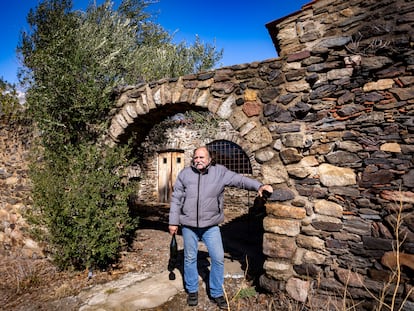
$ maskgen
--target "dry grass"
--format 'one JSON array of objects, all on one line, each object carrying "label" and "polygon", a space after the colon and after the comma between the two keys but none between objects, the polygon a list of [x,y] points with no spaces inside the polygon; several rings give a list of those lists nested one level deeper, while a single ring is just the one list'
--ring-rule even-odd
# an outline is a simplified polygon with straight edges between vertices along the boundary
[{"label": "dry grass", "polygon": [[[398,310],[399,311],[403,310],[405,304],[407,300],[410,296],[413,291],[412,287],[405,296],[399,297],[398,291],[402,282],[402,267],[400,259],[401,252],[400,252],[402,244],[405,242],[406,236],[402,237],[400,236],[401,226],[403,222],[402,212],[403,210],[403,203],[401,199],[397,203],[397,207],[396,211],[395,220],[394,232],[395,236],[395,244],[394,248],[395,258],[395,267],[390,267],[392,272],[388,281],[385,285],[381,293],[380,297],[377,297],[369,291],[370,295],[379,303],[375,311],[379,311],[386,310],[394,311]],[[387,302],[386,299],[391,294],[391,298],[390,302]],[[401,304],[397,303],[398,298],[401,298]]]}]

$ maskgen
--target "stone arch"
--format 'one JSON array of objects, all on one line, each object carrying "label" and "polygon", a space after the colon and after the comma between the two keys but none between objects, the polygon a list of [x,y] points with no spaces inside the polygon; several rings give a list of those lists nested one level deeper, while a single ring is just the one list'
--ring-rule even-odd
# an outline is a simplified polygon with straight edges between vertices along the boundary
[{"label": "stone arch", "polygon": [[249,155],[261,148],[271,144],[272,136],[268,129],[260,123],[259,117],[262,107],[258,107],[250,117],[243,113],[242,108],[236,104],[236,100],[246,101],[244,94],[236,95],[240,90],[235,82],[227,83],[217,82],[214,78],[221,70],[210,73],[210,79],[199,75],[196,80],[194,75],[187,77],[181,77],[176,80],[162,80],[149,84],[128,87],[121,90],[121,94],[116,101],[117,110],[112,117],[106,140],[108,144],[115,144],[125,139],[133,128],[137,128],[144,119],[151,117],[151,123],[157,122],[163,116],[184,110],[207,110],[221,118],[230,122],[235,130],[239,131],[240,135],[237,140],[226,138],[240,145]]},{"label": "stone arch", "polygon": [[[169,80],[165,79],[152,83],[126,87],[120,90],[116,103],[117,108],[112,117],[111,124],[108,131],[107,142],[111,144],[123,143],[132,136],[140,145],[154,124],[162,122],[166,118],[187,110],[202,111],[208,111],[227,124],[213,136],[203,140],[200,144],[207,144],[214,140],[223,139],[230,141],[238,145],[246,153],[252,166],[252,176],[260,181],[265,179],[262,175],[261,165],[256,157],[256,151],[271,144],[273,139],[271,134],[267,127],[260,122],[263,106],[258,96],[258,91],[244,87],[242,82],[251,78],[247,77],[240,81],[234,79],[228,70],[218,70],[213,72],[196,75],[191,75]],[[146,162],[142,170],[145,176],[141,181],[141,186],[136,196],[139,203],[154,202],[154,194],[159,192],[154,180],[157,180],[156,160],[154,156],[151,161]],[[226,196],[229,206],[233,205],[232,212],[239,209],[241,214],[253,203],[255,194],[244,191],[235,192],[231,188]],[[161,147],[164,150],[184,150],[185,165],[189,164],[190,154],[195,146],[183,148],[179,143]],[[152,197],[152,200],[145,200]]]}]

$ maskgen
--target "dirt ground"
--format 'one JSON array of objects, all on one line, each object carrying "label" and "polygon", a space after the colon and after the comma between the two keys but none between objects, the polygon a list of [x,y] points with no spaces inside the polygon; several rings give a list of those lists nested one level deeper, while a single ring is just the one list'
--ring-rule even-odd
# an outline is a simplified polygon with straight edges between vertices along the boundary
[{"label": "dirt ground", "polygon": [[[0,310],[30,311],[34,310],[67,311],[78,310],[81,304],[77,296],[80,292],[97,284],[101,284],[118,278],[128,272],[156,274],[167,269],[169,256],[169,243],[170,239],[165,221],[161,215],[143,216],[140,227],[136,232],[136,236],[128,251],[123,252],[119,263],[106,271],[93,271],[93,277],[88,279],[88,271],[78,272],[59,272],[48,259],[28,259],[0,256],[2,264],[0,270]],[[256,286],[258,277],[262,272],[262,267],[264,260],[261,249],[261,221],[246,215],[227,222],[221,227],[225,249],[226,260],[239,262],[245,273],[244,277],[225,278],[225,289],[230,306],[230,310],[250,311],[261,310],[284,310],[283,298],[263,292]],[[164,305],[148,310],[152,311],[183,310],[217,310],[217,308],[208,298],[204,282],[200,282],[199,305],[195,307],[187,307],[186,302],[186,292],[181,292]],[[200,249],[200,271],[208,269],[207,253]],[[179,251],[183,247],[179,244]],[[176,273],[181,273],[176,269]]]}]

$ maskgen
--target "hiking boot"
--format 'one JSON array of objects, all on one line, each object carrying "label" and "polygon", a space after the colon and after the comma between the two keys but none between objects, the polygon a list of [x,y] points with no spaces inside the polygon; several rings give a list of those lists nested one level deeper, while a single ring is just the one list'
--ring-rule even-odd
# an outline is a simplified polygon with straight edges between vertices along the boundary
[{"label": "hiking boot", "polygon": [[187,302],[188,306],[197,306],[198,304],[198,292],[194,292],[196,293],[189,293],[187,298]]},{"label": "hiking boot", "polygon": [[223,296],[218,297],[214,298],[213,299],[213,300],[221,310],[228,310],[228,306],[227,302]]}]

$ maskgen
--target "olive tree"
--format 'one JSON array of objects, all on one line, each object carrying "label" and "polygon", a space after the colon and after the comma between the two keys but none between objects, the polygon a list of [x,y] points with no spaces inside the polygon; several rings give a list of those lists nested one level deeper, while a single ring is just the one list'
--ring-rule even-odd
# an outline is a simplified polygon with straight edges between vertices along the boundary
[{"label": "olive tree", "polygon": [[22,34],[18,52],[23,65],[19,73],[20,81],[27,89],[26,97],[28,113],[41,131],[41,155],[34,157],[31,173],[34,187],[33,221],[37,223],[48,243],[56,261],[62,267],[84,268],[96,265],[103,266],[115,260],[133,225],[133,221],[128,212],[127,198],[131,190],[131,183],[120,182],[125,169],[133,159],[129,153],[128,146],[111,149],[98,142],[108,125],[108,116],[112,106],[111,94],[116,86],[182,75],[212,68],[221,57],[221,52],[217,52],[214,46],[202,43],[197,37],[193,45],[172,43],[173,38],[144,11],[148,4],[141,0],[123,0],[116,10],[109,0],[100,5],[91,4],[86,11],[73,11],[71,0],[43,0],[29,12],[27,19],[30,29]]}]

